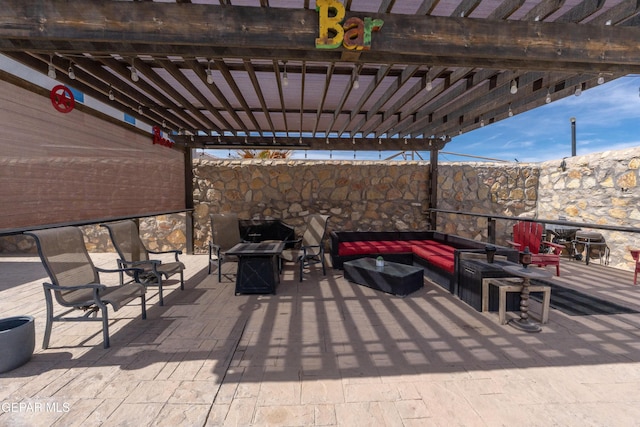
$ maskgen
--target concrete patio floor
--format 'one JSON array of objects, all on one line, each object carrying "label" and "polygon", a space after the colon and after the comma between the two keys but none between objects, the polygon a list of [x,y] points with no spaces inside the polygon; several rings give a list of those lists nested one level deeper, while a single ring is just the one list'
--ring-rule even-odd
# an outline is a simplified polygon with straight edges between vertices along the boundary
[{"label": "concrete patio floor", "polygon": [[[103,350],[99,323],[55,323],[49,350],[40,350],[44,326],[44,300],[41,283],[46,275],[37,257],[0,256],[0,317],[29,314],[36,317],[36,353],[26,365],[0,375],[0,426],[147,426],[427,426],[640,426],[640,314],[572,316],[554,308],[542,332],[532,335],[498,323],[496,313],[480,313],[426,279],[424,288],[402,299],[347,282],[340,271],[329,269],[326,277],[316,268],[299,283],[293,265],[287,265],[276,295],[235,295],[232,276],[218,283],[216,274],[208,275],[206,255],[181,256],[187,265],[187,289],[168,288],[163,308],[157,305],[157,295],[151,287],[147,320],[141,320],[139,306],[132,304],[111,315],[111,348]],[[631,272],[567,261],[562,264],[562,283],[640,310]],[[98,266],[115,267],[115,254],[91,254]],[[532,309],[534,319],[541,308],[534,301]]]}]

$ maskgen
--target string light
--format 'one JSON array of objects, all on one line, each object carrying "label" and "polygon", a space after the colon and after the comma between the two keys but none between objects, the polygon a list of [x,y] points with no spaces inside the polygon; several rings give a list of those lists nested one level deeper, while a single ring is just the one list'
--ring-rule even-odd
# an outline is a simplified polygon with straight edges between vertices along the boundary
[{"label": "string light", "polygon": [[548,104],[552,101],[550,94],[550,90],[548,88],[547,94],[545,99],[545,103]]},{"label": "string light", "polygon": [[359,81],[359,76],[356,74],[354,78],[353,85],[353,89],[358,90],[360,86]]},{"label": "string light", "polygon": [[601,72],[598,76],[597,80],[597,84],[601,85],[601,83],[602,85],[605,81],[604,77]]},{"label": "string light", "polygon": [[135,58],[132,61],[131,76],[130,76],[132,81],[134,82],[138,82],[139,80],[139,76],[136,69],[134,64]]},{"label": "string light", "polygon": [[70,65],[68,69],[68,75],[69,79],[74,80],[76,79],[75,73],[71,62]]},{"label": "string light", "polygon": [[287,68],[287,61],[283,61],[284,65],[284,70],[282,80],[283,86],[287,87],[289,83],[288,79]]},{"label": "string light", "polygon": [[512,110],[511,105],[509,105],[508,114],[509,117],[513,117],[514,114]]},{"label": "string light", "polygon": [[114,101],[115,99],[115,95],[111,87],[111,85],[109,91],[108,96],[111,101]]},{"label": "string light", "polygon": [[580,96],[582,92],[582,90],[581,86],[576,86],[574,94],[576,96]]},{"label": "string light", "polygon": [[430,67],[427,71],[427,80],[425,86],[426,91],[429,92],[433,89],[433,86],[431,78],[429,75],[430,71]]},{"label": "string light", "polygon": [[47,72],[48,77],[53,78],[51,79],[56,79],[57,75],[56,74],[55,68],[52,61],[52,55],[50,55],[50,61],[48,67],[48,74]]},{"label": "string light", "polygon": [[212,84],[214,83],[214,80],[211,69],[211,61],[208,61],[208,67],[206,71],[206,76],[207,83],[211,85]]},{"label": "string light", "polygon": [[511,81],[510,93],[512,94],[516,94],[518,90],[518,86],[516,81],[515,79]]}]

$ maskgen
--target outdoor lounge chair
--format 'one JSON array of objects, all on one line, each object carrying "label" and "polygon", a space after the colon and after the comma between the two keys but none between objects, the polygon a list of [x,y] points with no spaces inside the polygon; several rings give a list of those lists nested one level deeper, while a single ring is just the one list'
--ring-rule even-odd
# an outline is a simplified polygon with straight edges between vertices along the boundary
[{"label": "outdoor lounge chair", "polygon": [[308,216],[307,227],[302,238],[295,241],[298,247],[293,249],[285,249],[282,253],[281,258],[287,261],[299,263],[300,281],[302,281],[304,269],[313,264],[321,263],[324,276],[326,273],[324,250],[324,242],[328,221],[331,216],[327,215],[314,214]]},{"label": "outdoor lounge chair", "polygon": [[[48,349],[53,321],[102,321],[103,339],[104,348],[109,348],[109,343],[108,303],[116,311],[122,306],[139,297],[141,301],[142,318],[146,319],[145,287],[136,281],[118,286],[107,286],[100,283],[99,272],[121,272],[121,270],[108,270],[95,267],[87,251],[81,229],[74,227],[64,227],[33,231],[25,233],[35,239],[40,257],[51,282],[43,283],[46,303],[46,324],[42,349]],[[59,315],[54,316],[52,293],[60,306],[72,308]],[[75,309],[86,311],[84,315],[75,317],[66,317]],[[127,269],[135,278],[140,269]],[[101,314],[98,318],[98,310]]]},{"label": "outdoor lounge chair", "polygon": [[577,260],[583,259],[582,254],[584,253],[585,264],[589,266],[590,259],[599,259],[601,264],[609,265],[610,250],[603,235],[597,232],[581,231],[577,231],[574,239],[572,243],[572,255]]},{"label": "outdoor lounge chair", "polygon": [[628,248],[634,261],[635,261],[634,276],[634,282],[633,280],[634,285],[637,285],[637,280],[638,272],[640,272],[640,249]]},{"label": "outdoor lounge chair", "polygon": [[[176,281],[167,281],[172,275],[179,274],[180,289],[184,291],[184,273],[185,265],[179,261],[178,255],[183,252],[179,250],[153,251],[147,249],[140,238],[137,224],[132,219],[100,225],[108,229],[113,244],[119,256],[118,265],[121,268],[135,267],[144,270],[139,275],[140,282],[147,286],[158,286],[159,292],[159,305],[164,306],[163,291],[163,285],[178,283]],[[163,254],[174,254],[175,262],[165,262],[150,258],[150,254],[158,255]],[[124,280],[122,274],[121,284]],[[134,277],[129,273],[130,278]]]},{"label": "outdoor lounge chair", "polygon": [[211,274],[212,269],[212,265],[217,264],[218,282],[221,282],[222,274],[222,264],[227,261],[237,261],[237,256],[226,255],[226,252],[239,243],[243,242],[240,233],[240,228],[237,214],[233,213],[224,213],[220,214],[210,214],[210,218],[212,234],[212,239],[209,245],[209,266],[208,273]]},{"label": "outdoor lounge chair", "polygon": [[[532,255],[532,264],[540,266],[552,265],[556,266],[556,275],[560,277],[560,254],[566,246],[546,241],[542,239],[544,228],[542,224],[528,221],[519,221],[513,227],[513,240],[508,240],[507,243],[520,251],[524,251],[527,246]],[[548,248],[551,252],[541,252],[541,248]]]}]

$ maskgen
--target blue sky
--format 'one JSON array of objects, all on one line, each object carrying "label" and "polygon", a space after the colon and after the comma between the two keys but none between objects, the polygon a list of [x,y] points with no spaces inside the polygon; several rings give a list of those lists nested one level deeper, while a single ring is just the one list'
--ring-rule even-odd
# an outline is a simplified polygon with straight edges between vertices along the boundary
[{"label": "blue sky", "polygon": [[[576,118],[576,155],[582,155],[631,147],[640,146],[640,75],[630,75],[584,91],[580,96],[570,96],[535,109],[489,125],[453,138],[445,147],[439,157],[439,161],[482,161],[474,158],[463,157],[445,153],[455,153],[493,158],[507,161],[534,162],[558,159],[571,156],[571,116]],[[396,153],[356,152],[356,159],[364,160],[390,157]],[[332,159],[354,159],[354,152],[332,152]],[[309,152],[308,158],[328,158],[330,153],[326,152]],[[293,158],[304,158],[304,152],[296,152]],[[420,153],[425,160],[429,160],[429,152]]]}]

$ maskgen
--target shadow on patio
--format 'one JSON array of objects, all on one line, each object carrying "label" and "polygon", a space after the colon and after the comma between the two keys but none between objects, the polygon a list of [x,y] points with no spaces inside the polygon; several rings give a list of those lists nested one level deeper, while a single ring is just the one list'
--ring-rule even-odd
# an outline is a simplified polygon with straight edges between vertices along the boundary
[{"label": "shadow on patio", "polygon": [[[152,289],[147,321],[139,319],[139,307],[126,307],[112,316],[112,348],[103,350],[98,324],[55,324],[49,351],[40,350],[44,310],[40,280],[2,290],[2,315],[31,314],[37,317],[36,353],[30,363],[0,376],[0,400],[13,402],[34,399],[73,402],[83,420],[90,422],[101,407],[113,423],[145,401],[156,404],[135,416],[143,425],[165,418],[166,411],[194,410],[193,416],[214,425],[231,421],[256,425],[276,408],[288,407],[296,419],[317,422],[322,415],[330,418],[328,424],[347,424],[351,416],[341,412],[342,406],[357,402],[393,402],[400,418],[445,420],[430,400],[446,401],[447,414],[462,422],[471,415],[449,414],[453,406],[468,406],[475,419],[492,420],[484,407],[488,396],[520,404],[595,403],[637,399],[640,314],[572,316],[552,308],[549,322],[540,334],[528,334],[497,322],[497,313],[479,313],[432,282],[403,299],[347,282],[339,270],[330,270],[325,278],[317,269],[300,284],[291,265],[287,266],[276,295],[234,295],[234,284],[228,279],[219,284],[215,275],[206,276],[206,256],[188,256],[190,275],[184,292],[168,288],[165,307],[160,307]],[[586,266],[567,261],[562,264],[562,277],[552,279],[563,285],[640,310],[634,296],[632,273],[595,265]],[[423,414],[404,415],[398,403],[408,400],[427,408]],[[511,408],[498,418],[505,423],[514,413]],[[367,410],[365,420],[374,421],[378,415]],[[65,414],[59,414],[49,421],[63,423]],[[537,302],[531,302],[534,318],[540,311]],[[311,415],[305,413],[304,405],[315,405]],[[542,422],[551,416],[539,407]],[[0,423],[13,414],[0,414]],[[519,393],[530,397],[513,398]]]}]

